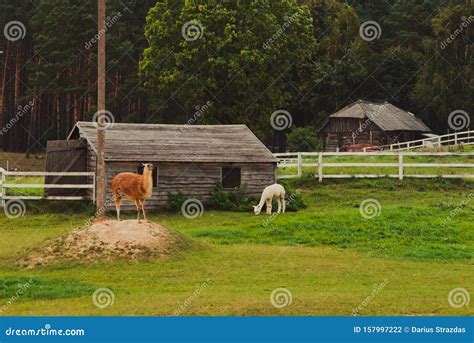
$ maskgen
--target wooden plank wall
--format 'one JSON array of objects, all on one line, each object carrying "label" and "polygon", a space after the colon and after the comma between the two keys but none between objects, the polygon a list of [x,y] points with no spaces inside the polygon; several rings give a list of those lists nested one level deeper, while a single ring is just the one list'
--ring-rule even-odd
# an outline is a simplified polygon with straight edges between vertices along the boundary
[{"label": "wooden plank wall", "polygon": [[[242,163],[238,164],[216,163],[172,163],[149,161],[155,165],[158,169],[158,187],[153,190],[153,197],[146,202],[147,208],[157,208],[166,204],[168,200],[168,193],[174,194],[181,192],[187,196],[197,198],[203,202],[207,201],[216,184],[221,183],[221,168],[230,166],[241,167],[241,183],[246,186],[248,195],[255,195],[259,196],[265,187],[275,182],[275,174],[276,166],[271,163]],[[121,172],[131,172],[136,173],[139,163],[135,162],[107,162],[106,169],[108,190],[107,188],[107,199],[111,198],[110,183],[114,176]],[[122,206],[124,210],[135,210],[135,204],[125,200]],[[109,208],[114,208],[113,202]]]},{"label": "wooden plank wall", "polygon": [[[46,168],[46,172],[83,172],[87,171],[87,159],[86,146],[81,140],[59,140],[55,141],[47,141]],[[86,177],[78,176],[48,176],[44,179],[46,184],[86,184],[87,180]],[[86,189],[45,189],[46,196],[82,196],[86,195]]]},{"label": "wooden plank wall", "polygon": [[344,118],[331,118],[321,132],[321,137],[325,146],[325,151],[333,152],[346,146],[354,144],[367,144],[379,146],[401,141],[413,140],[421,136],[417,132],[383,131],[372,122],[371,122],[366,119]]}]

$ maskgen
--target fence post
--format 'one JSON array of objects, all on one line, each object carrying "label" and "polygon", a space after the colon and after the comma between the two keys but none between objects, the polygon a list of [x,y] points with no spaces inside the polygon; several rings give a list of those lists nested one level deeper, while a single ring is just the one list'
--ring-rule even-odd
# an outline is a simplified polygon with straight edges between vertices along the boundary
[{"label": "fence post", "polygon": [[297,157],[298,165],[297,169],[298,177],[301,177],[302,175],[302,153],[300,152],[298,152]]},{"label": "fence post", "polygon": [[319,152],[318,157],[318,178],[320,183],[322,182],[323,178],[323,156],[322,152]]},{"label": "fence post", "polygon": [[401,152],[399,152],[398,159],[398,168],[399,180],[403,180],[404,174],[404,164],[403,153]]},{"label": "fence post", "polygon": [[6,171],[2,168],[0,168],[1,177],[0,182],[1,194],[0,192],[1,198],[0,203],[0,207],[4,207],[4,203],[5,189],[3,186],[5,182],[4,183],[5,178],[4,171]]},{"label": "fence post", "polygon": [[93,192],[92,198],[93,196],[93,204],[97,203],[96,202],[96,175],[97,174],[93,173],[93,190],[92,194]]},{"label": "fence post", "polygon": [[455,132],[454,137],[454,142],[456,146],[458,143],[458,137],[457,132]]}]

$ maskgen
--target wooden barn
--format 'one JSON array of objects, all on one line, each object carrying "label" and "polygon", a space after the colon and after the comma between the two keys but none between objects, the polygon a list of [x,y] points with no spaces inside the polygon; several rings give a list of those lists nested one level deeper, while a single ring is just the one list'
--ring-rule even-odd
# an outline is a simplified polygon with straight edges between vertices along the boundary
[{"label": "wooden barn", "polygon": [[418,118],[412,113],[403,110],[387,102],[381,103],[377,103],[359,100],[330,115],[320,127],[318,131],[323,142],[326,151],[344,150],[345,147],[355,144],[367,144],[375,146],[380,146],[399,142],[403,142],[423,138],[421,134],[431,132],[430,128],[425,125],[422,120]]},{"label": "wooden barn", "polygon": [[[168,199],[168,193],[175,194],[180,192],[187,196],[206,201],[217,184],[222,184],[226,190],[233,191],[243,186],[249,195],[260,195],[265,186],[276,182],[276,158],[245,125],[177,125],[117,123],[105,130],[106,143],[105,156],[107,183],[107,199],[111,198],[110,183],[113,177],[120,172],[128,172],[141,173],[142,162],[154,163],[155,167],[153,178],[153,197],[147,201],[147,208],[165,205]],[[96,172],[97,140],[97,129],[92,122],[78,122],[70,133],[67,141],[53,141],[48,144],[47,163],[50,167],[48,171],[79,171]],[[123,204],[134,208],[130,201]]]}]

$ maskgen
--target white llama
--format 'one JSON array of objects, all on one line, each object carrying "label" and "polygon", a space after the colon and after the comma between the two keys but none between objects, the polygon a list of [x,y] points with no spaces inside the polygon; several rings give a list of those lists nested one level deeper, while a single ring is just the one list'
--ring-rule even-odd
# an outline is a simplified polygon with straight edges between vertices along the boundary
[{"label": "white llama", "polygon": [[255,206],[253,206],[255,215],[259,215],[265,202],[266,204],[266,213],[271,215],[272,207],[272,198],[276,197],[278,205],[277,213],[281,212],[285,213],[286,206],[285,201],[285,191],[284,187],[278,184],[272,184],[274,185],[267,186],[264,190],[261,197],[259,204]]}]

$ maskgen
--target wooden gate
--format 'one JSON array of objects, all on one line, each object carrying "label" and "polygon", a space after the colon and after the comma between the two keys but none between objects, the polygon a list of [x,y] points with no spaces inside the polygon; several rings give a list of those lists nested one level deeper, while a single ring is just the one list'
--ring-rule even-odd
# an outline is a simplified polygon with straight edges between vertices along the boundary
[{"label": "wooden gate", "polygon": [[[59,140],[57,141],[48,141],[47,145],[46,164],[46,172],[87,172],[87,146],[80,140]],[[88,184],[87,176],[46,176],[45,183],[48,184]],[[46,196],[87,196],[87,189],[66,189],[48,188],[44,190]]]}]

